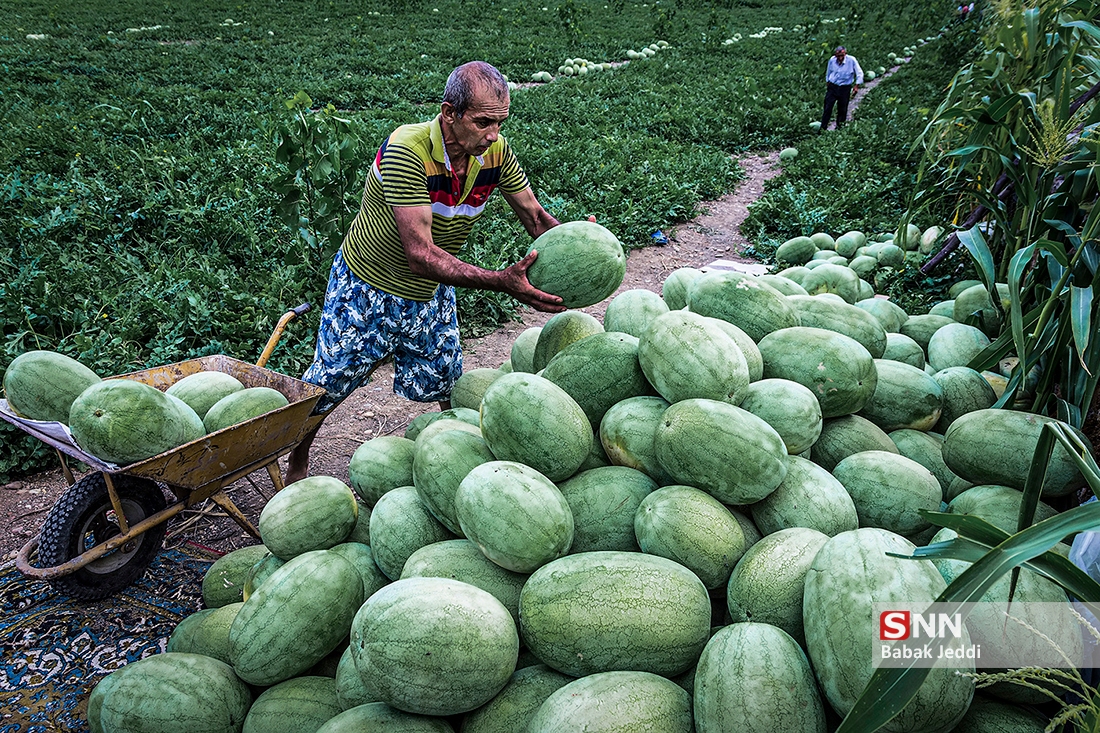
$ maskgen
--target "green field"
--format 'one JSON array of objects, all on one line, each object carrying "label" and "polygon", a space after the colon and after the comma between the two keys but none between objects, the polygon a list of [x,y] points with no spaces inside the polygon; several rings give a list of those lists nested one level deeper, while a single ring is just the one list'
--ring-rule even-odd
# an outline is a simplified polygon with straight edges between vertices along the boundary
[{"label": "green field", "polygon": [[[0,116],[4,133],[0,138],[0,368],[26,349],[43,348],[65,352],[105,375],[211,353],[254,359],[279,315],[294,304],[321,301],[331,253],[358,201],[365,164],[392,127],[433,117],[446,76],[455,65],[474,58],[489,60],[517,83],[573,57],[618,62],[630,51],[663,39],[671,45],[654,57],[601,73],[515,90],[507,132],[543,204],[562,221],[594,214],[630,247],[645,246],[653,231],[690,218],[697,203],[729,191],[739,178],[731,154],[797,144],[809,135],[807,124],[819,115],[822,69],[832,47],[843,41],[868,69],[885,62],[885,54],[938,28],[945,21],[940,12],[901,1],[859,10],[832,2],[634,2],[583,0],[412,3],[290,2],[259,4],[216,2],[19,3],[0,19]],[[464,252],[464,258],[493,269],[517,260],[530,242],[498,197]],[[514,302],[493,293],[460,293],[464,330],[474,334],[513,316]],[[277,370],[297,375],[312,355],[311,336],[288,338],[271,361]],[[321,213],[283,206],[293,174],[316,177]],[[897,218],[897,196],[864,213],[871,219]],[[277,143],[300,141],[307,158],[278,158]],[[893,100],[894,113],[910,119],[919,100]],[[862,136],[860,156],[875,157],[875,132]],[[292,111],[286,102],[302,91],[311,102]],[[770,27],[766,38],[748,37]]]}]

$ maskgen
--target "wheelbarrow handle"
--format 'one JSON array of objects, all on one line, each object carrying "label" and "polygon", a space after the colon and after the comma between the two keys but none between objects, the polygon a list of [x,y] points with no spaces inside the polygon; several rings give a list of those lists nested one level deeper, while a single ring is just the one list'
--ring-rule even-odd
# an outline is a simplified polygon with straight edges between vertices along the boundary
[{"label": "wheelbarrow handle", "polygon": [[273,332],[269,338],[257,362],[257,366],[261,368],[265,366],[282,335],[288,323],[295,318],[305,314],[311,309],[311,304],[306,302],[286,312],[279,320]]}]

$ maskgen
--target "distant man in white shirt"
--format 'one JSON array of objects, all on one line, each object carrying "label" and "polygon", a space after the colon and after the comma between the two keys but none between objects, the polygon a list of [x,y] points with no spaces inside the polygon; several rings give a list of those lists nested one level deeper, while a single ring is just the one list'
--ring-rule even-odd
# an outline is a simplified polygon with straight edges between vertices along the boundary
[{"label": "distant man in white shirt", "polygon": [[837,109],[836,129],[843,127],[847,120],[849,101],[864,80],[863,72],[858,62],[854,57],[847,55],[846,49],[842,46],[836,48],[834,54],[828,61],[826,75],[827,89],[821,126],[822,131],[827,129],[835,105]]}]

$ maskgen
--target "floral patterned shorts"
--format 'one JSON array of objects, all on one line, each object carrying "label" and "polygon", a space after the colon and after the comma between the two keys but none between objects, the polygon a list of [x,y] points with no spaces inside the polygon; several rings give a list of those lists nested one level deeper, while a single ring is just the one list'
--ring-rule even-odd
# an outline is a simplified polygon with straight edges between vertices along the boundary
[{"label": "floral patterned shorts", "polygon": [[422,302],[398,297],[373,287],[350,271],[341,253],[337,252],[334,259],[321,316],[314,361],[301,380],[326,388],[314,412],[328,412],[367,380],[372,369],[392,354],[395,364],[394,392],[408,399],[423,402],[446,400],[462,371],[462,354],[459,336],[454,287],[440,285],[431,300]]}]

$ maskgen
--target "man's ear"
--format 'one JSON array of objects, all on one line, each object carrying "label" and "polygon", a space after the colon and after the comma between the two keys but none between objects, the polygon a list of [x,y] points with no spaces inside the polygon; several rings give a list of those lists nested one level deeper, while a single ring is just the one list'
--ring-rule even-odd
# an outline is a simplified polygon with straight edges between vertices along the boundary
[{"label": "man's ear", "polygon": [[454,106],[447,102],[443,102],[441,105],[441,115],[449,124],[453,123],[457,117]]}]

